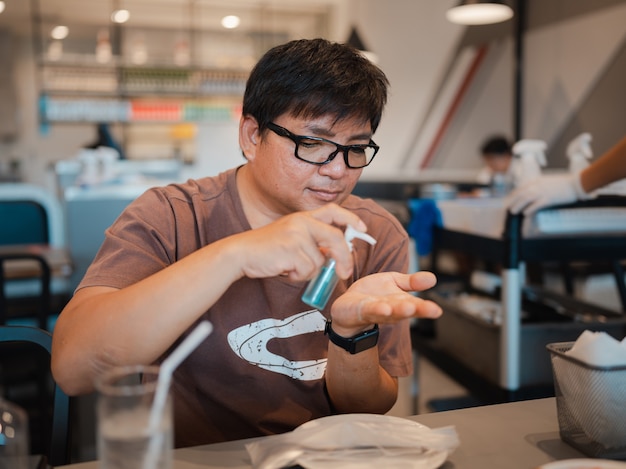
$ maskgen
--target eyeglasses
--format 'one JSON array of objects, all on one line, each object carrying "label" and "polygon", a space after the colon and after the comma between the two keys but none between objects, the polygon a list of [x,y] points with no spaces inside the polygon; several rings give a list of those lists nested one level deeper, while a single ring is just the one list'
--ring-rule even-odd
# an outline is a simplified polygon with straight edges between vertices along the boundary
[{"label": "eyeglasses", "polygon": [[367,166],[371,163],[380,148],[371,139],[369,144],[342,145],[320,137],[306,136],[297,135],[282,127],[274,123],[270,123],[266,126],[278,135],[284,137],[288,138],[295,143],[294,156],[303,161],[316,165],[323,165],[330,162],[342,151],[346,167],[353,169],[359,169]]}]

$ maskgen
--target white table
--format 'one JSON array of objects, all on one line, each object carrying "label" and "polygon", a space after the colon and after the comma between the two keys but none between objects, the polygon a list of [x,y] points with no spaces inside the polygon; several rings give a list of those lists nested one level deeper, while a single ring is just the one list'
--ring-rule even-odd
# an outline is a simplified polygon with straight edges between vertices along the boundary
[{"label": "white table", "polygon": [[[542,464],[556,460],[586,457],[579,452],[560,440],[556,412],[556,403],[554,398],[546,398],[443,412],[417,415],[409,418],[433,428],[451,425],[456,427],[461,444],[441,468],[448,469],[483,469],[488,468],[533,469]],[[250,439],[201,446],[175,450],[175,460],[174,469],[224,468],[233,469],[251,468],[250,460],[244,446]],[[68,469],[98,469],[97,461],[64,466]]]}]

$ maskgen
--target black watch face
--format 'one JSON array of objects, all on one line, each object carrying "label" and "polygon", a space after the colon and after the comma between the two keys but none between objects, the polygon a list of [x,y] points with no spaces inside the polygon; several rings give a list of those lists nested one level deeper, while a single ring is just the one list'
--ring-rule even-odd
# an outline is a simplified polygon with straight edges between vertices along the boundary
[{"label": "black watch face", "polygon": [[379,333],[378,329],[373,329],[366,334],[353,341],[352,345],[352,349],[351,353],[355,354],[373,347],[377,344]]}]

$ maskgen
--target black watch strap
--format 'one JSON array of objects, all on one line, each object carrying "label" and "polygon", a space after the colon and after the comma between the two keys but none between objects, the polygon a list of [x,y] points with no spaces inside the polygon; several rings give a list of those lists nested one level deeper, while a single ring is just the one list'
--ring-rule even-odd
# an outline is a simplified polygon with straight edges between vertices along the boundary
[{"label": "black watch strap", "polygon": [[362,332],[352,337],[346,338],[335,333],[332,328],[332,324],[330,320],[328,320],[325,327],[324,334],[329,336],[329,340],[334,344],[342,348],[352,354],[358,353],[376,346],[379,335],[379,328],[376,323],[372,329]]}]

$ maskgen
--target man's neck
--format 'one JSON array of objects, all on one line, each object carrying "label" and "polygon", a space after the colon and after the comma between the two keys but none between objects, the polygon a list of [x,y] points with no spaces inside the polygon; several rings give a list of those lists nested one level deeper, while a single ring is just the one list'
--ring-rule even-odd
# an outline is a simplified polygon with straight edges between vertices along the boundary
[{"label": "man's neck", "polygon": [[267,207],[263,202],[263,198],[255,188],[255,183],[248,171],[245,164],[237,172],[236,176],[237,188],[245,216],[252,229],[258,228],[266,225],[276,220],[280,216]]}]

